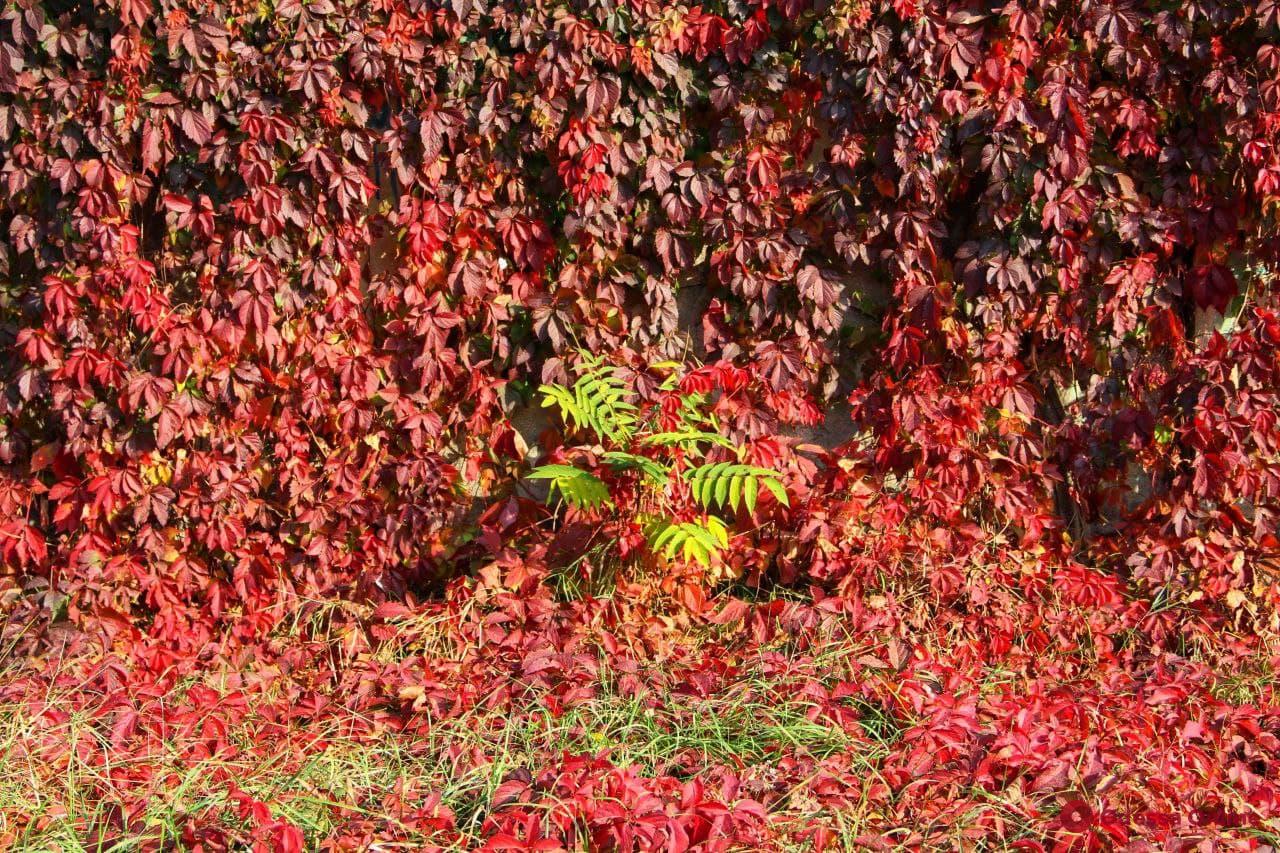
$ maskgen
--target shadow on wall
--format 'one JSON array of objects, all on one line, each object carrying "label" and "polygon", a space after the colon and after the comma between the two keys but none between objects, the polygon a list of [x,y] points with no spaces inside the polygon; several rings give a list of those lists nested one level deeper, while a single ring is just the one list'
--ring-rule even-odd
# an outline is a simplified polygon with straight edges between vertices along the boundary
[{"label": "shadow on wall", "polygon": [[[669,342],[659,342],[659,348],[672,358],[694,358],[703,362],[710,360],[705,344],[703,321],[712,301],[714,289],[703,284],[686,283],[676,291],[677,314],[676,327],[668,334]],[[841,301],[846,307],[845,320],[860,331],[855,340],[864,340],[867,332],[877,331],[885,309],[891,299],[891,288],[868,267],[859,267],[847,273],[840,283]],[[825,418],[823,423],[813,426],[779,424],[779,435],[831,449],[851,441],[855,434],[844,390],[839,390],[824,404]],[[504,395],[503,404],[508,418],[525,443],[536,454],[540,435],[554,425],[548,411],[542,408],[538,400],[526,401],[515,395]],[[376,236],[369,248],[367,270],[370,278],[386,273],[399,263],[399,239],[394,232],[389,231]],[[379,190],[370,205],[383,201],[395,204],[399,196],[388,169],[379,175]],[[847,375],[855,369],[857,360],[867,352],[856,345],[841,353],[838,368]]]},{"label": "shadow on wall", "polygon": [[[702,285],[685,285],[676,293],[677,315],[676,327],[668,334],[669,341],[660,344],[661,350],[672,358],[691,357],[703,362],[715,360],[705,347],[703,320],[713,299],[713,288]],[[843,391],[838,391],[823,405],[825,416],[823,423],[812,426],[779,424],[778,434],[804,443],[817,445],[829,450],[847,443],[856,436],[849,405]],[[863,326],[879,328],[879,318],[868,311],[882,312],[890,297],[890,291],[868,271],[848,278],[843,289],[847,302],[868,306],[866,310],[851,308]],[[509,420],[527,445],[536,452],[539,436],[555,425],[548,412],[537,401],[527,402],[513,396],[504,399]],[[849,353],[842,353],[845,363],[839,367],[850,370],[858,357],[866,354],[862,350],[850,349]]]},{"label": "shadow on wall", "polygon": [[[676,296],[678,309],[676,326],[668,335],[669,341],[659,343],[660,349],[672,358],[691,357],[704,362],[715,359],[706,351],[702,322],[712,301],[713,288],[697,285],[681,287]],[[842,389],[823,405],[824,421],[813,426],[780,424],[777,433],[799,443],[816,445],[829,450],[845,445],[857,437],[846,394]],[[879,319],[892,296],[887,289],[869,270],[847,279],[844,290],[847,301],[864,307],[849,309],[857,315],[853,320],[869,329],[879,329]],[[540,434],[556,426],[551,414],[536,401],[527,403],[515,397],[504,400],[509,419],[532,453],[531,461],[537,458]],[[1194,342],[1199,348],[1207,345],[1214,332],[1230,334],[1235,328],[1235,318],[1210,309],[1196,309],[1194,320]],[[1125,489],[1125,509],[1131,511],[1151,497],[1153,485],[1147,473],[1135,462],[1128,468]],[[859,358],[865,358],[869,351],[855,344],[842,353],[841,369],[846,375],[855,374]],[[1090,536],[1111,532],[1115,519],[1104,519],[1094,523],[1085,535]],[[1079,388],[1063,388],[1058,391],[1068,402]]]}]

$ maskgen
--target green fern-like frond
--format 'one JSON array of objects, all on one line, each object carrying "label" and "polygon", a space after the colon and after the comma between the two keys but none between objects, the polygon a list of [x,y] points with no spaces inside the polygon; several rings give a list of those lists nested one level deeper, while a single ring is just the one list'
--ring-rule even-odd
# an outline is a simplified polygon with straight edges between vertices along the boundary
[{"label": "green fern-like frond", "polygon": [[656,460],[627,452],[615,451],[603,453],[602,458],[617,469],[633,469],[640,470],[649,480],[658,485],[666,483],[669,475],[669,468]]},{"label": "green fern-like frond", "polygon": [[700,466],[689,470],[685,475],[695,500],[709,510],[726,506],[736,512],[743,503],[749,512],[754,514],[760,487],[766,488],[782,505],[789,505],[788,497],[779,472],[756,466],[734,462],[720,462]]},{"label": "green fern-like frond", "polygon": [[530,479],[541,479],[549,481],[549,500],[558,492],[570,506],[582,509],[592,509],[612,503],[607,487],[604,482],[589,472],[564,464],[547,464],[534,469],[529,475]]},{"label": "green fern-like frond", "polygon": [[680,408],[678,414],[684,430],[713,432],[718,434],[720,429],[716,419],[709,410],[707,396],[701,393],[683,394],[680,398]]},{"label": "green fern-like frond", "polygon": [[540,392],[543,397],[542,404],[544,408],[558,407],[562,421],[576,429],[580,429],[586,425],[585,417],[579,410],[576,399],[572,391],[562,386],[556,385],[541,385]]},{"label": "green fern-like frond", "polygon": [[540,389],[543,396],[543,407],[557,407],[564,421],[577,429],[588,428],[602,440],[625,442],[633,435],[637,421],[637,407],[628,401],[630,392],[626,383],[613,368],[597,359],[587,359],[571,390],[557,385],[543,385]]},{"label": "green fern-like frond", "polygon": [[662,432],[646,436],[641,440],[645,443],[661,446],[680,446],[687,449],[694,448],[701,443],[708,443],[731,449],[736,447],[729,439],[717,433],[697,430]]},{"label": "green fern-like frond", "polygon": [[728,547],[728,531],[724,522],[713,516],[708,516],[704,519],[684,522],[674,522],[664,519],[656,520],[649,525],[647,532],[651,550],[662,555],[671,560],[678,554],[703,566],[709,566],[722,550]]},{"label": "green fern-like frond", "polygon": [[629,390],[627,385],[607,364],[592,367],[574,383],[575,399],[588,424],[599,437],[617,441],[627,440],[631,435],[636,423],[636,407],[627,401]]},{"label": "green fern-like frond", "polygon": [[662,391],[673,391],[678,388],[685,366],[684,362],[669,360],[652,363],[650,369],[667,374],[659,386]]}]

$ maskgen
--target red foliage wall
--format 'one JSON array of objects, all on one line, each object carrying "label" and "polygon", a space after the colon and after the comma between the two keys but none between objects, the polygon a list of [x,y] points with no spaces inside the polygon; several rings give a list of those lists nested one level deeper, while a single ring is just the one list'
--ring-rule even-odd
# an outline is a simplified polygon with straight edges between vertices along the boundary
[{"label": "red foliage wall", "polygon": [[[687,381],[717,391],[717,413],[735,441],[760,444],[785,471],[796,500],[740,553],[746,578],[852,594],[884,566],[926,565],[932,592],[958,608],[982,608],[998,583],[964,561],[1012,550],[1047,561],[1042,583],[1167,649],[1198,630],[1270,628],[1280,499],[1280,317],[1275,279],[1280,168],[1280,7],[1273,1],[730,0],[683,6],[642,0],[278,0],[44,0],[10,0],[0,26],[0,452],[0,588],[7,608],[191,656],[225,633],[251,642],[277,624],[282,600],[420,601],[460,572],[556,537],[515,490],[528,450],[507,415],[543,381],[564,381],[581,348],[633,370],[641,398],[658,399],[652,363],[684,354],[690,329],[707,364]],[[790,426],[815,423],[847,400],[857,437],[835,449],[804,448],[784,438]],[[682,318],[680,294],[704,288],[706,311]],[[1009,621],[1009,642],[1035,629]]]},{"label": "red foliage wall", "polygon": [[[177,640],[239,603],[247,616],[281,589],[393,595],[440,573],[450,534],[466,516],[460,482],[500,492],[520,461],[501,402],[564,373],[562,358],[577,344],[640,367],[673,350],[679,291],[704,286],[713,296],[700,322],[707,354],[747,369],[750,385],[723,406],[734,433],[753,438],[818,418],[832,399],[852,394],[854,420],[869,439],[838,453],[875,484],[892,477],[896,511],[956,532],[968,522],[1005,527],[1025,542],[1059,543],[1145,588],[1200,591],[1211,601],[1256,585],[1248,567],[1275,545],[1278,319],[1272,286],[1280,60],[1274,4],[945,3],[511,4],[354,3],[61,5],[21,1],[7,10],[0,73],[6,225],[0,553],[12,573],[68,595],[76,619],[152,614],[151,630]],[[1193,336],[1198,309],[1239,314],[1230,335]],[[861,305],[868,274],[892,288],[888,305]]]}]

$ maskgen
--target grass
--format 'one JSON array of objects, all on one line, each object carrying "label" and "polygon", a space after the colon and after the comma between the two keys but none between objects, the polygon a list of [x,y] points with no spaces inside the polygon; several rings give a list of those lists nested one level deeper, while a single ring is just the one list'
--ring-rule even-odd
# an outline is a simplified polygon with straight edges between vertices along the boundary
[{"label": "grass", "polygon": [[[81,711],[51,726],[45,712],[76,706],[69,695],[51,694],[35,705],[0,705],[0,849],[31,851],[120,851],[177,848],[190,821],[220,827],[234,839],[249,837],[230,796],[228,780],[304,832],[308,849],[361,818],[377,826],[397,825],[397,797],[412,810],[432,795],[455,816],[459,850],[479,847],[498,787],[521,770],[535,776],[559,754],[596,755],[605,751],[614,764],[647,776],[715,778],[709,769],[722,765],[750,782],[740,796],[770,790],[769,810],[780,825],[800,832],[820,822],[831,828],[833,848],[859,850],[863,834],[884,832],[888,804],[872,790],[888,788],[879,770],[918,720],[898,718],[902,704],[853,695],[844,701],[857,715],[842,725],[819,714],[799,685],[827,688],[865,678],[865,649],[837,626],[803,642],[786,635],[748,653],[724,650],[738,628],[721,626],[691,632],[676,628],[685,664],[715,650],[734,677],[702,696],[668,692],[646,677],[641,695],[632,695],[602,654],[593,697],[553,716],[539,697],[510,714],[484,709],[425,723],[412,735],[390,731],[357,739],[348,735],[355,715],[337,715],[328,723],[301,723],[271,750],[254,749],[261,721],[252,714],[236,720],[227,738],[237,749],[227,757],[191,762],[184,743],[168,742],[144,757],[112,747],[106,724]],[[1005,849],[980,833],[995,822],[1009,839],[1041,837],[1019,792],[973,790],[955,792],[967,807],[939,818],[959,850]],[[437,661],[462,662],[476,651],[439,614],[397,622],[398,637],[372,655],[388,665],[418,654]],[[854,784],[842,806],[826,806],[792,776],[784,792],[770,784],[782,757],[841,758]],[[281,640],[342,649],[335,604],[314,601],[281,627]],[[109,835],[120,802],[144,803],[129,838]],[[114,774],[142,760],[155,771],[144,792]],[[382,844],[379,849],[418,849],[438,841],[403,825],[400,846]],[[52,766],[37,747],[51,738],[70,747],[66,766]],[[1016,674],[993,668],[980,691],[1017,679]],[[232,674],[208,671],[199,683],[230,688]],[[882,837],[908,848],[913,827],[903,826]],[[1250,693],[1258,688],[1252,683],[1222,689]],[[317,736],[325,740],[323,747],[303,747]]]},{"label": "grass", "polygon": [[1252,705],[1263,705],[1275,696],[1277,681],[1277,673],[1273,664],[1273,658],[1269,651],[1265,654],[1260,653],[1247,660],[1236,669],[1224,672],[1215,670],[1210,685],[1210,691],[1217,699],[1237,706]]},{"label": "grass", "polygon": [[[106,833],[111,807],[127,792],[110,779],[106,768],[129,759],[113,755],[95,728],[79,720],[68,721],[60,735],[82,752],[61,772],[51,773],[26,753],[15,749],[29,734],[29,721],[7,708],[0,710],[0,747],[9,756],[0,772],[0,835],[14,850],[123,851],[158,845],[166,850],[178,845],[189,816],[215,814],[233,830],[238,828],[227,789],[210,783],[230,773],[244,792],[273,806],[276,815],[300,826],[311,840],[325,837],[341,818],[362,814],[382,821],[395,818],[367,805],[397,790],[404,778],[446,781],[448,767],[435,756],[415,756],[391,736],[375,744],[335,741],[297,767],[284,766],[274,752],[243,760],[208,759],[191,764],[175,752],[158,758],[164,785],[152,790],[140,821],[144,828],[129,838],[117,839]],[[465,795],[465,782],[453,781],[457,794]]]},{"label": "grass", "polygon": [[[176,847],[190,817],[209,814],[231,832],[242,831],[224,780],[232,778],[240,789],[272,807],[273,813],[304,830],[309,846],[328,836],[340,823],[362,816],[380,822],[396,819],[383,805],[396,793],[417,804],[433,791],[454,814],[463,836],[476,842],[497,788],[513,771],[539,772],[547,755],[608,753],[616,766],[634,766],[641,775],[669,774],[677,776],[716,765],[764,772],[782,752],[823,758],[844,752],[854,756],[866,778],[872,778],[888,743],[862,738],[825,719],[811,719],[811,702],[788,691],[786,684],[757,676],[744,679],[707,699],[667,695],[644,699],[622,695],[605,672],[595,699],[569,708],[557,718],[540,706],[510,717],[486,711],[434,722],[417,738],[390,732],[371,741],[346,739],[335,730],[299,734],[326,736],[327,745],[296,762],[288,743],[271,750],[252,750],[256,721],[245,718],[228,739],[242,749],[234,758],[191,762],[175,742],[145,759],[156,771],[134,837],[116,838],[106,833],[116,803],[138,798],[111,774],[138,759],[112,749],[109,733],[87,713],[77,713],[51,727],[41,719],[46,710],[69,706],[60,695],[47,696],[44,709],[20,705],[0,706],[0,846],[15,850],[126,851],[151,846]],[[50,767],[37,746],[52,737],[70,747],[66,767]],[[802,803],[784,802],[800,816],[809,808]],[[406,833],[411,846],[427,840]]]}]

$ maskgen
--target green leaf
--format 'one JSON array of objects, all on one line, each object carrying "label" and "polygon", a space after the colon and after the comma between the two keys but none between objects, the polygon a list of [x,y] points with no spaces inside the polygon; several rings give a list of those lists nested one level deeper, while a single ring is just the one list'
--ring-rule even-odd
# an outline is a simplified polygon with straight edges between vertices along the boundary
[{"label": "green leaf", "polygon": [[570,465],[553,463],[541,466],[533,470],[529,475],[529,479],[555,479],[563,477],[573,477],[579,474],[585,474],[589,473]]},{"label": "green leaf", "polygon": [[711,559],[709,551],[703,543],[699,541],[696,537],[690,536],[684,540],[684,557],[693,559],[701,565],[705,565],[709,564]]},{"label": "green leaf", "polygon": [[666,520],[655,520],[646,529],[651,551],[672,560],[677,554],[707,567],[728,545],[728,531],[723,521],[710,515],[703,522],[696,521],[673,523]]},{"label": "green leaf", "polygon": [[722,548],[728,548],[728,531],[724,522],[720,519],[714,516],[708,516],[706,525]]},{"label": "green leaf", "polygon": [[579,408],[575,397],[568,389],[554,385],[541,385],[540,392],[543,396],[542,406],[545,408],[558,407],[562,421],[576,429],[582,427],[586,422]]},{"label": "green leaf", "polygon": [[686,474],[694,500],[708,509],[728,507],[736,512],[744,502],[749,513],[754,514],[761,484],[782,504],[789,505],[788,497],[778,472],[757,466],[732,462],[719,462],[690,469]]},{"label": "green leaf", "polygon": [[715,502],[717,506],[723,506],[725,501],[728,497],[730,482],[736,482],[739,478],[731,476],[729,477],[721,477],[714,481],[714,487],[715,491],[714,496]]},{"label": "green leaf", "polygon": [[701,443],[710,443],[732,449],[736,446],[726,438],[716,433],[690,430],[691,431],[677,431],[656,433],[643,438],[642,443],[666,446],[692,446]]},{"label": "green leaf", "polygon": [[610,451],[603,454],[602,458],[618,469],[638,469],[655,484],[661,485],[667,481],[669,474],[669,469],[656,460],[630,453],[618,451]]},{"label": "green leaf", "polygon": [[613,505],[606,484],[593,474],[570,465],[558,464],[548,464],[537,468],[529,474],[529,479],[541,479],[550,481],[548,501],[558,492],[570,506],[582,509],[592,509],[606,505]]},{"label": "green leaf", "polygon": [[789,501],[787,493],[784,486],[777,480],[772,478],[763,478],[761,481],[772,494],[779,503],[789,507]]}]

